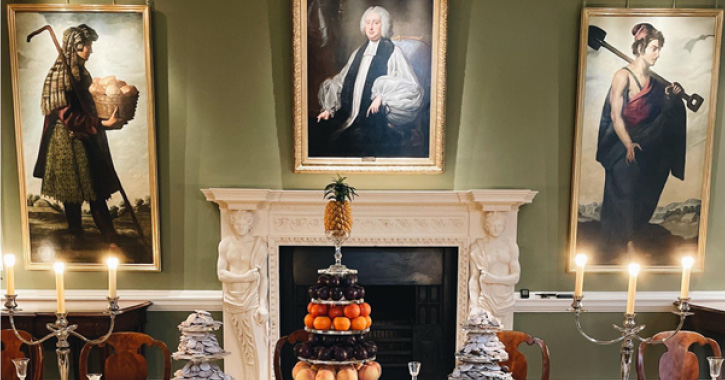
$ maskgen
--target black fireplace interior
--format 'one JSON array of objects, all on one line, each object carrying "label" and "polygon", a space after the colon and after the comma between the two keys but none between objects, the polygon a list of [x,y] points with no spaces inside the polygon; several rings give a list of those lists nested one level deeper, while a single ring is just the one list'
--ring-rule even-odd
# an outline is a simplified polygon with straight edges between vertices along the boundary
[{"label": "black fireplace interior", "polygon": [[[366,289],[365,299],[372,307],[371,315],[373,322],[368,338],[378,344],[377,360],[383,367],[382,380],[397,380],[409,377],[407,366],[408,361],[418,361],[423,364],[419,380],[443,379],[454,367],[456,325],[457,247],[349,247],[343,249],[343,264],[358,270],[359,281]],[[325,268],[334,263],[332,247],[280,247],[280,327],[282,336],[302,328],[308,302],[307,287],[317,281],[317,269]],[[284,374],[289,374],[296,361],[289,347],[283,352],[282,368]]]}]

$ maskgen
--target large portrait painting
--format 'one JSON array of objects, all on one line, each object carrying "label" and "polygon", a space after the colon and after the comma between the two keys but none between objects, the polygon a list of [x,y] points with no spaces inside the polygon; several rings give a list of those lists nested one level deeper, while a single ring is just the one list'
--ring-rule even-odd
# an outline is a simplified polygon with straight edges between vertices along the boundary
[{"label": "large portrait painting", "polygon": [[49,269],[55,260],[63,260],[70,270],[105,270],[105,260],[110,253],[118,257],[124,270],[160,270],[158,211],[155,145],[154,96],[150,39],[150,15],[148,6],[32,5],[10,4],[8,10],[17,158],[19,170],[25,265],[27,269]]},{"label": "large portrait painting", "polygon": [[397,172],[440,173],[443,169],[443,139],[444,131],[446,22],[447,0],[293,0],[295,172]]},{"label": "large portrait painting", "polygon": [[643,268],[656,271],[680,271],[680,259],[687,254],[696,257],[695,269],[703,270],[710,181],[723,10],[660,9],[652,10],[585,8],[582,15],[579,66],[579,81],[570,231],[569,269],[574,268],[573,259],[576,253],[588,253],[592,271],[618,270],[631,261],[639,262]]}]

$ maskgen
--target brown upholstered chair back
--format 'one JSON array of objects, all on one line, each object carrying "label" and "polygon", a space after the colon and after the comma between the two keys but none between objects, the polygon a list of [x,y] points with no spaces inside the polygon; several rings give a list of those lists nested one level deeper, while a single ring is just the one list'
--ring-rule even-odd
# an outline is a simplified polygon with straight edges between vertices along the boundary
[{"label": "brown upholstered chair back", "polygon": [[[282,375],[281,367],[281,355],[283,347],[287,344],[294,345],[299,342],[305,342],[308,340],[309,336],[308,332],[304,330],[297,330],[286,336],[282,336],[277,342],[275,348],[273,361],[275,377],[276,380],[282,380],[286,378]],[[286,377],[291,379],[291,373]]]},{"label": "brown upholstered chair back", "polygon": [[[675,335],[668,339],[672,335],[673,331],[664,331],[655,335],[651,340],[660,342],[664,341],[667,351],[660,357],[658,378],[662,380],[697,380],[699,373],[699,364],[697,356],[689,350],[690,346],[696,343],[701,346],[709,345],[712,351],[713,356],[721,357],[722,355],[720,348],[717,342],[710,338],[705,337],[696,332],[690,331],[680,331]],[[637,375],[639,380],[646,380],[644,359],[645,353],[648,346],[653,345],[652,343],[642,342],[639,347],[637,358]],[[722,380],[722,373],[717,379]]]},{"label": "brown upholstered chair back", "polygon": [[90,352],[93,347],[98,347],[100,348],[108,346],[112,347],[112,353],[105,361],[104,366],[104,380],[144,380],[148,379],[148,369],[146,360],[140,353],[142,346],[153,347],[158,347],[162,352],[164,359],[164,380],[169,380],[171,375],[171,363],[169,350],[164,342],[156,340],[146,334],[135,332],[118,332],[112,334],[107,341],[98,345],[94,345],[89,343],[84,346],[80,355],[80,378],[85,379],[88,372],[88,360]]},{"label": "brown upholstered chair back", "polygon": [[[41,380],[43,375],[42,371],[43,357],[42,345],[28,346],[21,342],[15,335],[14,331],[10,329],[1,330],[2,351],[0,355],[1,377],[2,380],[17,380],[13,359],[24,358],[29,358],[30,360],[28,367],[28,375],[26,379],[35,380]],[[32,335],[25,331],[19,330],[18,332],[25,340],[32,340]]]},{"label": "brown upholstered chair back", "polygon": [[542,371],[541,380],[549,380],[550,365],[549,360],[549,351],[545,342],[540,339],[519,331],[502,331],[497,334],[500,340],[505,346],[509,359],[501,364],[509,367],[514,380],[527,380],[528,365],[526,357],[517,348],[522,342],[526,342],[530,346],[537,344],[541,350],[542,360]]}]

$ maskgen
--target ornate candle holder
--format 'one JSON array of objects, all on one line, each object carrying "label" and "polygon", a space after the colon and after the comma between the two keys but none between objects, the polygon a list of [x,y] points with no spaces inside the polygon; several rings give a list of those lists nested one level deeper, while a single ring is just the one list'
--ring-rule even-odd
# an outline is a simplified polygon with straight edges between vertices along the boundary
[{"label": "ornate candle holder", "polygon": [[686,317],[693,315],[690,311],[689,302],[690,298],[678,298],[676,303],[677,311],[672,312],[680,317],[679,324],[672,334],[663,340],[653,341],[652,337],[644,338],[638,334],[645,328],[645,325],[637,325],[635,321],[636,313],[630,314],[625,313],[625,319],[622,326],[614,325],[612,326],[621,333],[620,337],[610,340],[599,340],[588,335],[583,329],[581,325],[580,318],[581,313],[584,312],[582,300],[584,296],[575,296],[569,311],[575,312],[575,320],[577,328],[581,335],[591,342],[600,345],[611,345],[621,342],[621,379],[625,380],[629,379],[631,364],[634,351],[634,341],[637,340],[651,344],[662,344],[677,334],[682,328]]},{"label": "ornate candle holder", "polygon": [[69,360],[70,351],[68,339],[70,335],[77,337],[88,343],[95,344],[99,344],[105,342],[112,333],[115,325],[115,319],[116,315],[121,314],[118,304],[119,297],[107,297],[108,303],[106,314],[110,316],[110,325],[106,334],[95,340],[87,338],[75,331],[78,325],[69,325],[67,318],[67,313],[55,313],[56,319],[55,323],[45,325],[50,333],[42,338],[37,340],[26,340],[19,334],[14,322],[14,313],[21,310],[16,301],[17,295],[5,294],[5,301],[3,311],[7,311],[11,327],[16,337],[25,344],[30,346],[39,345],[53,337],[57,338],[56,348],[57,362],[59,372],[61,380],[68,380],[69,376],[70,358]]}]

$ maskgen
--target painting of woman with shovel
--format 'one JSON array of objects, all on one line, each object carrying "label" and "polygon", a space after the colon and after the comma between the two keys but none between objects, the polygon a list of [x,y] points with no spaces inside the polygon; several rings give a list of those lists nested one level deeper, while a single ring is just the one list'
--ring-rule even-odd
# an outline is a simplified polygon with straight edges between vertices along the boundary
[{"label": "painting of woman with shovel", "polygon": [[[88,12],[67,13],[29,12],[21,8],[13,8],[13,27],[14,79],[22,90],[15,96],[18,143],[23,149],[18,154],[23,169],[28,237],[26,268],[42,267],[58,259],[77,269],[100,269],[110,251],[131,268],[157,270],[158,266],[156,199],[151,173],[155,173],[155,161],[149,151],[149,127],[153,120],[137,114],[137,102],[147,98],[151,83],[145,83],[147,68],[143,59],[148,52],[136,52],[135,56],[141,58],[134,70],[119,69],[130,62],[110,60],[105,54],[107,47],[123,48],[118,39],[133,38],[133,32],[129,36],[106,34],[111,24],[128,26],[137,31],[140,38],[144,30],[143,13],[125,14],[114,20],[111,13],[99,14]],[[42,130],[33,125],[35,118],[22,112],[33,100],[40,103]],[[135,157],[141,162],[127,162],[129,143],[146,148]],[[99,68],[105,78],[91,76],[91,64],[97,61],[103,65],[93,67],[94,74]],[[129,165],[138,170],[139,164],[149,165],[141,173],[129,171]],[[42,76],[41,62],[53,58]],[[107,45],[99,42],[109,38],[114,45]],[[29,91],[38,84],[40,92]],[[56,37],[56,28],[63,32]],[[143,104],[142,109],[153,109]]]},{"label": "painting of woman with shovel", "polygon": [[[686,254],[699,255],[701,266],[703,260],[715,98],[713,83],[717,83],[722,11],[650,11],[585,9],[584,14],[586,33],[582,34],[583,45],[577,138],[572,216],[571,261],[577,252],[585,252],[592,256],[596,266],[605,271],[635,260],[653,269],[677,269],[680,258]],[[630,57],[623,49],[631,51]]]}]

